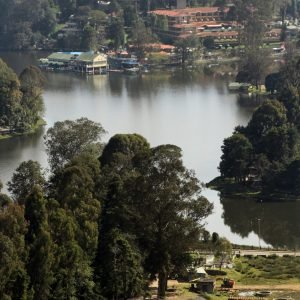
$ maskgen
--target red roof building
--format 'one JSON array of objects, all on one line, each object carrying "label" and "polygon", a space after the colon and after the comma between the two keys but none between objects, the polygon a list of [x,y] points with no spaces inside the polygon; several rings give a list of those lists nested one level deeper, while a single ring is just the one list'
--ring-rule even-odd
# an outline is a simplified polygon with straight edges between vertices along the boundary
[{"label": "red roof building", "polygon": [[[156,10],[149,12],[152,16],[152,27],[154,32],[161,36],[174,40],[194,35],[204,38],[209,37],[213,37],[216,42],[225,43],[227,42],[232,43],[238,43],[238,38],[241,27],[237,22],[227,21],[227,14],[230,8],[226,7],[224,8],[216,7],[197,7],[193,8],[187,8],[168,10]],[[280,33],[271,29],[266,35],[266,41],[279,41]]]}]

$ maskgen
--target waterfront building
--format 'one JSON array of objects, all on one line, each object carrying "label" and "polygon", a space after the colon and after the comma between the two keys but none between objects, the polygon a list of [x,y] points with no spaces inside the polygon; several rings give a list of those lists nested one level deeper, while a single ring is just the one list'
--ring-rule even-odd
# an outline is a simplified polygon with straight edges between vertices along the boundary
[{"label": "waterfront building", "polygon": [[106,72],[107,66],[107,56],[103,54],[91,51],[92,52],[84,52],[79,55],[75,60],[73,66],[74,71],[90,74],[102,74]]},{"label": "waterfront building", "polygon": [[[238,22],[228,20],[229,7],[194,7],[192,8],[184,8],[167,10],[165,9],[159,9],[150,12],[152,23],[152,27],[154,32],[165,39],[172,41],[191,36],[197,36],[203,39],[210,37],[214,38],[215,43],[220,44],[237,44],[239,41],[239,33],[242,27]],[[265,42],[278,42],[280,39],[280,29],[274,28],[270,28],[265,37]]]},{"label": "waterfront building", "polygon": [[106,73],[107,65],[107,56],[103,54],[96,52],[91,51],[89,52],[57,52],[53,53],[46,58],[39,59],[40,66],[42,69],[51,70],[69,71],[73,71],[90,74],[99,74]]}]

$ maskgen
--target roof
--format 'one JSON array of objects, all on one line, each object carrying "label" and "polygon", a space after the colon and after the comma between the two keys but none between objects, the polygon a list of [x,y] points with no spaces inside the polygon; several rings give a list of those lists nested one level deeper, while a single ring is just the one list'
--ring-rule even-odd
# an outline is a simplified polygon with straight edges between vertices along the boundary
[{"label": "roof", "polygon": [[[160,15],[172,17],[176,17],[189,15],[199,13],[212,13],[221,12],[221,8],[219,7],[195,7],[191,8],[187,8],[170,10],[155,10],[150,12],[157,15]],[[224,8],[223,10],[224,12],[228,12],[229,8]]]},{"label": "roof", "polygon": [[93,51],[89,52],[84,52],[76,58],[76,61],[80,61],[89,62],[93,61],[100,56],[102,56],[103,60],[106,60],[106,56],[103,54],[98,53],[94,53]]},{"label": "roof", "polygon": [[204,268],[203,267],[199,267],[197,268],[196,269],[196,273],[199,274],[207,274]]},{"label": "roof", "polygon": [[[236,31],[229,31],[219,32],[209,31],[206,31],[202,32],[196,33],[196,36],[203,37],[203,38],[208,37],[237,37],[239,33]],[[189,34],[183,34],[179,36],[181,37],[179,38],[183,38],[188,37],[191,35]]]},{"label": "roof", "polygon": [[148,48],[153,48],[163,50],[171,50],[175,48],[175,46],[166,44],[153,43],[149,43],[144,45]]},{"label": "roof", "polygon": [[195,22],[179,24],[172,25],[172,27],[178,28],[191,27],[217,27],[232,26],[236,26],[236,23],[230,22],[225,22],[207,21],[203,21],[199,22]]},{"label": "roof", "polygon": [[214,283],[215,281],[215,279],[211,278],[197,278],[195,279],[190,281],[190,283]]},{"label": "roof", "polygon": [[55,52],[53,53],[47,57],[50,60],[62,60],[67,61],[75,58],[73,53],[69,52]]}]

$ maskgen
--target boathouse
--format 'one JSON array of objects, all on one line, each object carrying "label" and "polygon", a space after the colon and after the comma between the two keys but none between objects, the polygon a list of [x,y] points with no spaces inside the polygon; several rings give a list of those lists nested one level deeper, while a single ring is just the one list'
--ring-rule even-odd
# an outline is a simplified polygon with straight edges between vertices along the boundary
[{"label": "boathouse", "polygon": [[77,57],[74,62],[74,70],[78,72],[90,74],[102,74],[106,72],[107,66],[107,57],[106,55],[94,52],[84,52]]}]

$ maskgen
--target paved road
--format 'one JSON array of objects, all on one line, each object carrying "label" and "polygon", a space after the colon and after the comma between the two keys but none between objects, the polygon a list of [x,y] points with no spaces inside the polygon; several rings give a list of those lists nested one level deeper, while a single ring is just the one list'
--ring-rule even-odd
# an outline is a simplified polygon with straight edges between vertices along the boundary
[{"label": "paved road", "polygon": [[267,250],[244,250],[240,249],[242,250],[234,250],[234,254],[236,255],[245,256],[251,256],[249,255],[256,256],[270,256],[275,255],[280,257],[287,256],[296,256],[300,257],[300,251],[294,252],[296,251],[285,251]]}]

